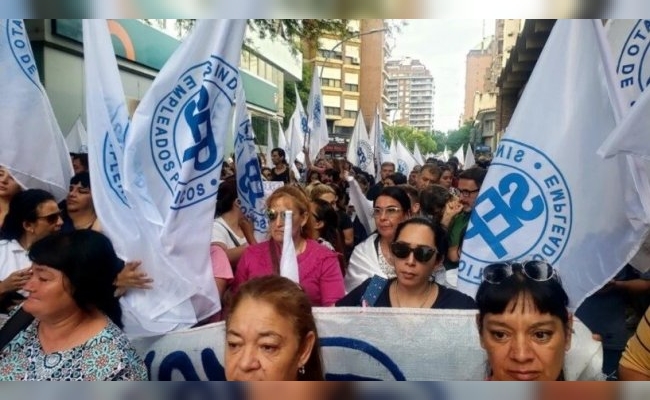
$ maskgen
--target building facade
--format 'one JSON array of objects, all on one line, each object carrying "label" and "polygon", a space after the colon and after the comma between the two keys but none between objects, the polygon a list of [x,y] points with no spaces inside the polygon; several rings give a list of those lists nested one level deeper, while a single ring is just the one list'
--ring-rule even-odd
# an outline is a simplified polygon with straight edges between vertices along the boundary
[{"label": "building facade", "polygon": [[434,79],[429,70],[419,60],[408,58],[397,60],[390,60],[385,64],[388,77],[385,91],[389,102],[389,113],[388,122],[399,125],[408,125],[420,130],[432,132],[434,123],[434,102],[435,88]]},{"label": "building facade", "polygon": [[463,117],[462,118],[463,122],[474,120],[477,109],[475,108],[474,103],[476,93],[486,93],[489,88],[488,71],[492,64],[493,58],[493,53],[492,49],[493,37],[489,37],[483,39],[476,47],[469,51],[466,57],[465,97]]},{"label": "building facade", "polygon": [[386,68],[386,61],[390,55],[390,50],[386,37],[386,28],[385,21],[381,19],[367,19],[361,21],[361,33],[368,33],[361,37],[361,64],[360,87],[360,111],[369,130],[374,119],[377,108],[382,120],[387,121],[387,112],[389,101],[386,91],[388,79],[388,74]]}]

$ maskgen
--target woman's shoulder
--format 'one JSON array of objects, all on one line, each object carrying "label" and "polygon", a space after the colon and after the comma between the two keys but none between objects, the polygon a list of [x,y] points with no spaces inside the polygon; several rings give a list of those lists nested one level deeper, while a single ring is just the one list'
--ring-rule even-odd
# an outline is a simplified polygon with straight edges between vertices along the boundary
[{"label": "woman's shoulder", "polygon": [[443,285],[437,284],[439,289],[439,295],[432,308],[445,309],[475,309],[477,308],[475,300],[471,297],[455,289],[449,288]]},{"label": "woman's shoulder", "polygon": [[85,356],[91,359],[94,357],[99,357],[113,361],[114,365],[105,365],[103,370],[98,368],[96,379],[107,380],[148,380],[148,377],[145,364],[123,331],[116,324],[109,320],[107,326],[94,337],[89,340],[84,347],[87,351]]}]

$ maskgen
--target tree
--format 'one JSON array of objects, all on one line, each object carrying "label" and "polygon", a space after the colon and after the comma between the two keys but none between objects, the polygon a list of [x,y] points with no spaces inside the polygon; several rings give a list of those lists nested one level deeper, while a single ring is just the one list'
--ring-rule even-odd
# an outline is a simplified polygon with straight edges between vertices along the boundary
[{"label": "tree", "polygon": [[447,132],[447,142],[448,150],[452,153],[456,152],[461,146],[465,146],[469,143],[470,139],[471,130],[473,125],[473,121],[468,121],[460,128],[456,130]]},{"label": "tree", "polygon": [[410,126],[386,126],[384,131],[388,138],[392,141],[393,138],[400,140],[412,153],[416,142],[422,154],[435,153],[439,147],[429,132],[419,130]]},{"label": "tree", "polygon": [[[286,81],[285,79],[284,88],[284,126],[288,127],[290,119],[295,109],[296,105],[294,82]],[[308,99],[311,86],[312,77],[313,73],[311,65],[308,63],[303,63],[302,80],[295,83],[299,94],[303,103],[303,107],[307,107],[305,103]]]}]

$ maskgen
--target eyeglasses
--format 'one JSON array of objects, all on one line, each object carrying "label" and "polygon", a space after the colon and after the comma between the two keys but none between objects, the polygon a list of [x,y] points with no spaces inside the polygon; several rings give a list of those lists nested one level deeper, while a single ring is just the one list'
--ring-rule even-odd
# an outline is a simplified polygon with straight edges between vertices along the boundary
[{"label": "eyeglasses", "polygon": [[393,242],[390,246],[391,251],[396,258],[403,259],[407,258],[412,252],[416,261],[423,262],[427,262],[432,259],[437,252],[437,250],[429,246],[419,245],[412,248],[409,243],[401,242]]},{"label": "eyeglasses", "polygon": [[402,209],[398,207],[390,207],[382,208],[377,207],[373,208],[373,217],[380,217],[384,215],[384,213],[389,217],[393,217],[395,216],[402,211]]},{"label": "eyeglasses", "polygon": [[275,210],[271,209],[267,209],[266,213],[269,220],[270,221],[275,221],[279,216],[283,220],[285,219],[286,215],[286,211],[281,211],[279,212]]},{"label": "eyeglasses", "polygon": [[472,194],[480,191],[480,189],[475,189],[477,190],[458,190],[458,193],[463,197],[468,197]]},{"label": "eyeglasses", "polygon": [[59,211],[43,216],[38,216],[35,218],[40,219],[44,219],[47,223],[51,224],[55,224],[61,217],[61,211]]},{"label": "eyeglasses", "polygon": [[516,271],[520,271],[526,277],[534,281],[543,282],[550,280],[557,277],[555,269],[548,262],[539,260],[532,260],[521,263],[515,263],[507,262],[490,264],[483,269],[482,276],[482,280],[492,284],[499,284],[513,275]]}]

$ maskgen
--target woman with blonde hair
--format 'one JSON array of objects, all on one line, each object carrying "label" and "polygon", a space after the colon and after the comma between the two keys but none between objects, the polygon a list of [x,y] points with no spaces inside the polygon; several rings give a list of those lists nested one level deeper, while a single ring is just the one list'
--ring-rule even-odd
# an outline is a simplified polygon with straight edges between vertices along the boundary
[{"label": "woman with blonde hair", "polygon": [[321,245],[315,240],[318,236],[315,227],[315,221],[310,208],[310,203],[306,195],[300,188],[288,185],[279,188],[270,195],[267,201],[267,215],[269,219],[269,227],[270,239],[261,243],[248,246],[243,253],[239,261],[232,286],[233,294],[245,282],[255,277],[280,274],[280,260],[284,238],[285,211],[292,211],[292,236],[298,263],[300,284],[307,294],[313,306],[330,306],[344,296],[344,289],[343,278],[337,254]]}]

